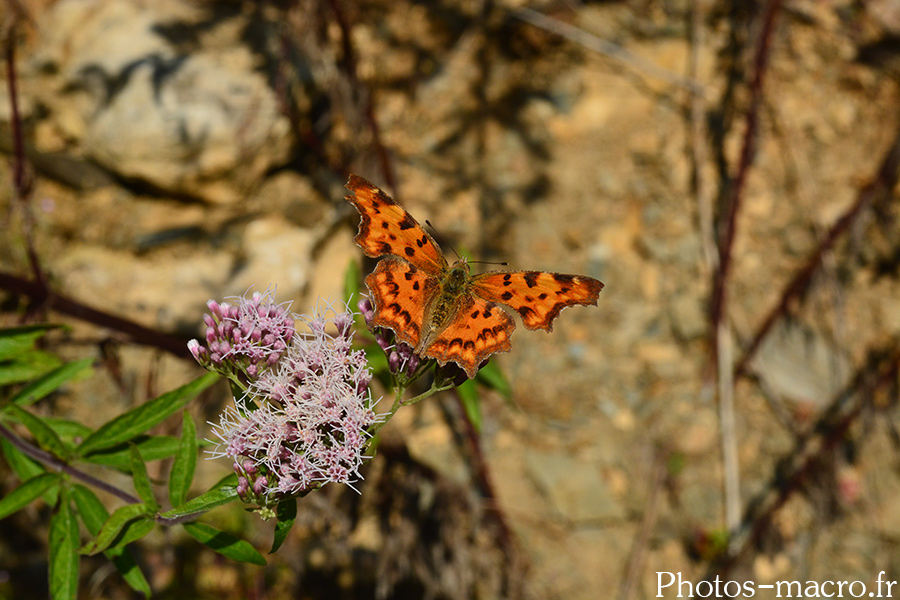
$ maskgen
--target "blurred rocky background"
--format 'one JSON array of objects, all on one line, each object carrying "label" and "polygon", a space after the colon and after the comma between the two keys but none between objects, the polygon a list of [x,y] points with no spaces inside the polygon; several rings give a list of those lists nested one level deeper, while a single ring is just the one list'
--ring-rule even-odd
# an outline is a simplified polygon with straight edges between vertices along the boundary
[{"label": "blurred rocky background", "polygon": [[[605,281],[599,307],[565,310],[551,335],[518,328],[511,352],[495,358],[511,383],[511,403],[492,391],[483,395],[483,428],[474,432],[452,393],[401,411],[388,427],[359,491],[327,489],[301,500],[297,527],[266,568],[232,564],[174,530],[157,532],[135,549],[159,598],[652,598],[659,571],[681,572],[685,580],[851,580],[900,579],[900,433],[897,429],[900,241],[896,185],[900,145],[900,6],[893,0],[734,0],[478,1],[2,0],[3,80],[0,86],[0,215],[0,322],[7,325],[43,318],[71,326],[53,337],[51,350],[69,358],[96,356],[98,372],[40,407],[93,425],[201,373],[171,341],[199,335],[205,300],[272,287],[299,312],[343,295],[345,272],[362,257],[352,241],[359,217],[343,197],[349,172],[369,178],[472,258],[523,268],[585,274]],[[0,523],[0,598],[41,598],[45,593],[46,511],[28,511]],[[82,560],[84,598],[129,598],[131,592],[102,557]],[[233,506],[208,516],[266,549],[272,528]],[[198,422],[211,421],[228,399],[224,386],[192,407]],[[216,481],[231,467],[223,461],[203,461],[205,483]],[[84,306],[144,327],[127,331],[106,317],[85,318]],[[11,490],[16,479],[4,469],[0,489]]]}]

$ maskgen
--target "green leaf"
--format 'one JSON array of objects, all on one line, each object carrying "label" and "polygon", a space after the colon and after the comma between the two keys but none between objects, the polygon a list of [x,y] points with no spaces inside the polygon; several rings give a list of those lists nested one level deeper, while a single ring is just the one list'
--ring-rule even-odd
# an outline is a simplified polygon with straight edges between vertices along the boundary
[{"label": "green leaf", "polygon": [[[0,449],[7,461],[19,480],[25,481],[47,471],[38,463],[23,453],[5,438],[0,437]],[[45,492],[43,497],[45,502],[48,506],[56,506],[58,499],[58,488],[52,487]]]},{"label": "green leaf", "polygon": [[273,544],[269,554],[276,552],[283,543],[294,524],[297,513],[297,499],[292,497],[281,501],[278,505],[276,511],[276,516],[277,520],[275,526]]},{"label": "green leaf", "polygon": [[470,422],[476,431],[481,431],[482,424],[481,401],[479,392],[473,379],[469,379],[455,388],[455,390],[460,400]]},{"label": "green leaf", "polygon": [[67,488],[63,487],[61,491],[59,503],[50,521],[49,538],[49,580],[50,596],[53,600],[72,599],[76,598],[78,584],[79,558],[77,550],[78,544],[78,526],[69,501],[69,493]]},{"label": "green leaf", "polygon": [[78,422],[66,419],[50,417],[42,419],[60,438],[67,446],[74,446],[86,437],[91,434],[92,430],[90,427]]},{"label": "green leaf", "polygon": [[146,462],[168,458],[175,455],[180,443],[178,438],[171,436],[142,436],[135,437],[129,444],[124,444],[98,452],[91,453],[81,458],[85,461],[114,468],[125,473],[131,473],[130,456],[130,444],[137,446]]},{"label": "green leaf", "polygon": [[[45,469],[38,463],[24,454],[10,442],[5,438],[0,437],[0,449],[12,469],[21,481],[27,480],[37,475],[45,472]],[[51,506],[55,506],[54,502]]]},{"label": "green leaf", "polygon": [[0,361],[14,359],[34,348],[36,341],[42,337],[48,330],[58,327],[58,325],[41,324],[19,327],[0,329]]},{"label": "green leaf", "polygon": [[23,508],[29,504],[51,487],[59,483],[59,474],[46,472],[29,479],[17,487],[0,500],[0,519],[5,518]]},{"label": "green leaf", "polygon": [[93,363],[93,359],[88,358],[78,361],[64,364],[29,384],[12,397],[10,401],[21,406],[27,406],[45,397],[62,386],[67,382],[79,376],[83,377],[88,375]]},{"label": "green leaf", "polygon": [[512,390],[508,381],[498,365],[496,361],[490,360],[486,366],[479,370],[476,377],[476,381],[488,388],[497,391],[505,400],[509,401],[512,396]]},{"label": "green leaf", "polygon": [[[93,492],[83,486],[78,485],[73,492],[75,502],[83,521],[90,532],[94,535],[99,535],[110,518],[105,508]],[[150,518],[139,516],[125,524],[114,538],[114,544],[105,549],[103,553],[113,561],[117,557],[127,557],[124,546],[143,537],[155,527],[155,521]],[[123,559],[123,564],[127,564],[128,560]],[[123,576],[127,575],[123,570]],[[140,579],[144,579],[141,574]],[[88,548],[90,544],[84,547]]]},{"label": "green leaf", "polygon": [[53,430],[40,418],[14,404],[10,404],[7,409],[15,418],[25,426],[34,437],[38,445],[45,450],[61,460],[66,461],[70,458],[71,451],[62,441]]},{"label": "green leaf", "polygon": [[82,456],[96,451],[112,447],[130,440],[161,422],[169,416],[182,408],[202,391],[217,381],[220,377],[213,373],[207,373],[191,383],[166,393],[135,408],[106,423],[84,441],[77,449]]},{"label": "green leaf", "polygon": [[[96,535],[109,515],[104,506],[93,492],[80,484],[76,484],[72,490],[72,495],[79,514],[87,529],[92,535]],[[137,564],[133,556],[129,550],[123,547],[118,547],[105,550],[104,554],[114,565],[127,583],[136,591],[142,593],[148,597],[152,594],[149,584]]]},{"label": "green leaf", "polygon": [[48,353],[36,350],[27,350],[12,359],[0,360],[0,387],[16,383],[28,382],[40,377],[56,368],[61,364],[61,360]]},{"label": "green leaf", "polygon": [[173,507],[184,503],[189,489],[194,477],[197,462],[198,444],[196,436],[196,427],[193,420],[188,412],[184,410],[183,417],[182,434],[179,449],[172,467],[169,479],[169,498]]},{"label": "green leaf", "polygon": [[160,516],[167,519],[171,519],[178,518],[207,511],[238,499],[238,495],[236,490],[236,486],[226,485],[221,487],[215,488],[181,505],[161,514]]},{"label": "green leaf", "polygon": [[203,523],[185,523],[184,527],[188,534],[217,552],[233,560],[262,566],[266,564],[265,558],[249,543],[234,536]]},{"label": "green leaf", "polygon": [[158,509],[158,505],[155,499],[146,466],[140,451],[135,444],[130,444],[130,464],[135,490],[140,498],[148,505]]},{"label": "green leaf", "polygon": [[107,510],[93,491],[86,487],[80,484],[74,484],[71,491],[78,513],[90,534],[95,536],[99,532],[104,522],[108,519],[109,515]]},{"label": "green leaf", "polygon": [[361,270],[359,262],[355,260],[351,260],[345,270],[344,274],[343,297],[348,304],[354,299],[359,297],[362,278]]},{"label": "green leaf", "polygon": [[150,517],[145,517],[127,523],[108,550],[121,550],[129,544],[141,539],[151,532],[156,526],[156,522],[154,518]]},{"label": "green leaf", "polygon": [[95,540],[85,545],[80,551],[85,554],[95,554],[108,548],[117,540],[127,525],[139,519],[145,519],[153,515],[154,510],[142,503],[130,504],[119,508],[104,522]]}]

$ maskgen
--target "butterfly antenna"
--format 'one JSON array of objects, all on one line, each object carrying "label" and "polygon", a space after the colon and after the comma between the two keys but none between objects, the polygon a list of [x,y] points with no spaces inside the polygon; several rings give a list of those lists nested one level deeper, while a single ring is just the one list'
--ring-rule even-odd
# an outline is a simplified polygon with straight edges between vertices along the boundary
[{"label": "butterfly antenna", "polygon": [[435,227],[426,218],[425,223],[431,230],[438,243],[451,249],[457,258],[461,258],[459,254],[451,244],[438,233]]},{"label": "butterfly antenna", "polygon": [[[443,238],[438,233],[435,227],[426,218],[425,223],[431,229],[437,241],[442,245],[444,245],[451,249],[458,258],[460,257],[459,253]],[[508,266],[507,262],[502,262],[476,261],[467,261],[471,264],[484,264],[491,265]]]},{"label": "butterfly antenna", "polygon": [[501,262],[483,261],[469,261],[469,264],[481,264],[499,266],[508,266],[509,263],[505,261]]}]

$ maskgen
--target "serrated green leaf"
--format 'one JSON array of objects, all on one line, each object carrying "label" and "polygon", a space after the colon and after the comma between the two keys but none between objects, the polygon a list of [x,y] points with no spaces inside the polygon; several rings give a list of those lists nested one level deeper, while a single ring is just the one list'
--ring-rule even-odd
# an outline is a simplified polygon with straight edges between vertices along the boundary
[{"label": "serrated green leaf", "polygon": [[[132,443],[138,447],[144,460],[148,462],[159,460],[173,456],[177,453],[180,442],[178,438],[171,436],[146,436],[142,435],[133,439]],[[102,465],[114,468],[125,473],[131,473],[130,460],[130,444],[123,444],[118,446],[101,451],[92,453],[82,457],[84,461]]]},{"label": "serrated green leaf", "polygon": [[0,361],[14,359],[24,353],[34,348],[36,342],[49,330],[58,327],[57,325],[42,324],[0,329]]},{"label": "serrated green leaf", "polygon": [[78,377],[87,375],[93,363],[93,359],[89,358],[64,364],[27,385],[11,398],[10,402],[23,406],[29,405],[45,397],[62,386],[69,381]]},{"label": "serrated green leaf", "polygon": [[128,441],[151,428],[182,408],[202,391],[217,381],[220,377],[213,373],[207,373],[191,383],[166,393],[135,408],[106,423],[84,441],[77,449],[80,455],[84,456],[92,452],[112,447]]},{"label": "serrated green leaf", "polygon": [[262,566],[266,564],[265,558],[249,543],[234,536],[203,523],[185,523],[184,527],[188,534],[217,552],[233,560]]},{"label": "serrated green leaf", "polygon": [[181,505],[161,514],[160,516],[167,519],[178,518],[207,511],[238,499],[238,495],[236,490],[236,486],[226,485],[221,487],[215,488],[201,495],[196,497]]},{"label": "serrated green leaf", "polygon": [[457,394],[464,409],[468,419],[476,431],[481,431],[482,423],[481,401],[479,393],[474,380],[469,379],[455,388]]},{"label": "serrated green leaf", "polygon": [[17,383],[29,382],[46,374],[63,363],[60,359],[48,353],[37,350],[29,350],[17,355],[14,359],[0,360],[0,387]]},{"label": "serrated green leaf", "polygon": [[169,479],[169,498],[173,507],[184,503],[189,489],[194,477],[197,462],[198,444],[196,436],[196,427],[193,420],[188,412],[184,410],[183,417],[182,434],[179,449],[172,467]]},{"label": "serrated green leaf", "polygon": [[[77,483],[72,490],[72,496],[81,519],[90,533],[96,536],[109,515],[106,509],[94,493],[89,489]],[[123,547],[106,549],[103,554],[112,562],[124,579],[134,590],[143,594],[148,597],[152,594],[150,586],[129,550]]]},{"label": "serrated green leaf", "polygon": [[490,360],[486,366],[479,370],[476,377],[476,381],[488,388],[496,391],[507,401],[511,399],[512,395],[512,390],[508,381],[495,360]]},{"label": "serrated green leaf", "polygon": [[55,512],[51,518],[49,532],[49,577],[50,597],[54,600],[75,600],[77,593],[79,565],[78,546],[78,526],[69,501],[69,494],[67,488],[63,487],[60,496],[60,500]]},{"label": "serrated green leaf", "polygon": [[12,416],[28,429],[40,447],[61,460],[67,461],[71,454],[71,449],[65,445],[56,433],[40,418],[14,404],[9,404],[7,410]]},{"label": "serrated green leaf", "polygon": [[46,472],[29,479],[14,489],[0,500],[0,519],[5,518],[23,508],[29,504],[51,487],[59,483],[59,474]]},{"label": "serrated green leaf", "polygon": [[140,451],[135,444],[129,444],[130,456],[130,466],[135,490],[146,505],[154,507],[154,510],[158,508],[153,492],[146,466]]},{"label": "serrated green leaf", "polygon": [[154,510],[142,503],[130,504],[119,508],[104,522],[95,540],[86,544],[79,552],[86,554],[95,554],[104,550],[111,546],[119,537],[128,524],[139,519],[143,520],[153,515]]},{"label": "serrated green leaf", "polygon": [[297,513],[297,498],[287,498],[279,503],[276,510],[276,520],[273,543],[269,554],[275,553],[283,543],[294,524]]}]

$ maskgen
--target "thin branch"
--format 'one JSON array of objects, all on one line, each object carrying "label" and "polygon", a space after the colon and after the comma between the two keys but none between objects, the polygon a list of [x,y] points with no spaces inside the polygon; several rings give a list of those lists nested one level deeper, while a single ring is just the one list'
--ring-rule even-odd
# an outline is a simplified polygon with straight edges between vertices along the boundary
[{"label": "thin branch", "polygon": [[140,499],[95,477],[77,469],[40,448],[25,441],[0,422],[0,435],[27,456],[47,466],[50,470],[64,473],[93,487],[108,493],[130,504],[141,503]]},{"label": "thin branch", "polygon": [[796,492],[800,490],[833,449],[845,440],[847,432],[865,410],[871,406],[879,391],[894,385],[900,372],[900,348],[895,341],[882,351],[872,352],[869,356],[882,357],[870,360],[868,364],[859,370],[852,380],[830,403],[809,433],[799,438],[795,450],[782,461],[766,490],[757,498],[749,503],[741,527],[733,537],[732,551],[727,554],[722,561],[711,566],[706,575],[707,580],[726,574],[753,550],[772,523],[777,513]]},{"label": "thin branch", "polygon": [[21,117],[18,101],[18,90],[15,64],[16,24],[15,19],[4,33],[4,56],[6,63],[6,77],[11,110],[10,121],[14,160],[13,175],[13,188],[23,212],[23,231],[28,259],[33,276],[42,287],[46,287],[46,279],[39,261],[34,242],[34,234],[35,224],[30,202],[33,183],[27,163]]},{"label": "thin branch", "polygon": [[659,508],[661,492],[664,488],[668,474],[667,455],[661,454],[656,457],[653,469],[653,478],[645,506],[639,533],[627,564],[626,573],[621,585],[619,596],[620,600],[629,600],[633,594],[633,590],[637,589],[645,568],[647,550],[659,516]]},{"label": "thin branch", "polygon": [[365,94],[361,94],[363,106],[362,110],[364,118],[372,134],[372,143],[381,169],[385,184],[394,191],[395,198],[397,197],[398,189],[393,167],[389,154],[383,142],[381,132],[376,118],[370,90],[361,83],[358,74],[358,61],[351,35],[351,26],[347,18],[340,0],[327,0],[341,34],[341,40],[344,69],[354,90],[364,90]]},{"label": "thin branch", "polygon": [[733,360],[732,343],[726,317],[727,297],[727,283],[730,270],[738,215],[742,205],[744,188],[754,155],[758,130],[759,111],[762,101],[764,76],[767,70],[773,30],[782,0],[770,0],[763,17],[762,27],[754,56],[752,76],[750,83],[750,99],[746,114],[746,127],[739,160],[725,208],[724,230],[720,234],[718,249],[718,267],[715,272],[711,311],[712,331],[712,358],[717,372],[719,413],[724,475],[724,494],[726,525],[729,530],[737,529],[740,519],[740,487],[733,393]]},{"label": "thin branch", "polygon": [[0,289],[5,289],[11,292],[29,297],[34,302],[44,307],[81,320],[125,334],[135,343],[161,349],[178,357],[187,358],[191,356],[187,346],[188,338],[165,333],[145,327],[134,322],[90,307],[68,297],[53,292],[44,286],[8,273],[0,272]]},{"label": "thin branch", "polygon": [[670,84],[684,89],[695,95],[702,96],[705,92],[698,82],[683,77],[630,52],[618,45],[603,39],[582,29],[550,17],[542,13],[527,7],[522,7],[511,12],[513,16],[528,23],[574,42],[590,50],[604,55],[621,62],[630,68],[651,77],[665,81]]},{"label": "thin branch", "polygon": [[753,160],[758,130],[759,110],[762,100],[764,76],[767,69],[772,34],[777,15],[783,0],[770,0],[763,18],[763,24],[754,58],[752,78],[750,84],[750,98],[745,118],[746,128],[737,169],[731,184],[730,193],[725,208],[724,231],[720,234],[719,253],[719,263],[712,301],[712,319],[715,329],[724,317],[724,309],[726,302],[726,285],[731,266],[732,253],[736,231],[737,218],[742,204],[744,187]]},{"label": "thin branch", "polygon": [[807,288],[812,278],[822,265],[823,259],[841,237],[867,208],[890,192],[898,182],[898,169],[900,169],[900,126],[894,139],[885,155],[874,179],[860,190],[856,200],[847,210],[831,227],[817,248],[783,291],[778,302],[770,311],[757,331],[736,367],[735,377],[746,375],[751,361],[758,350],[763,340],[777,321],[786,313],[791,305]]}]

